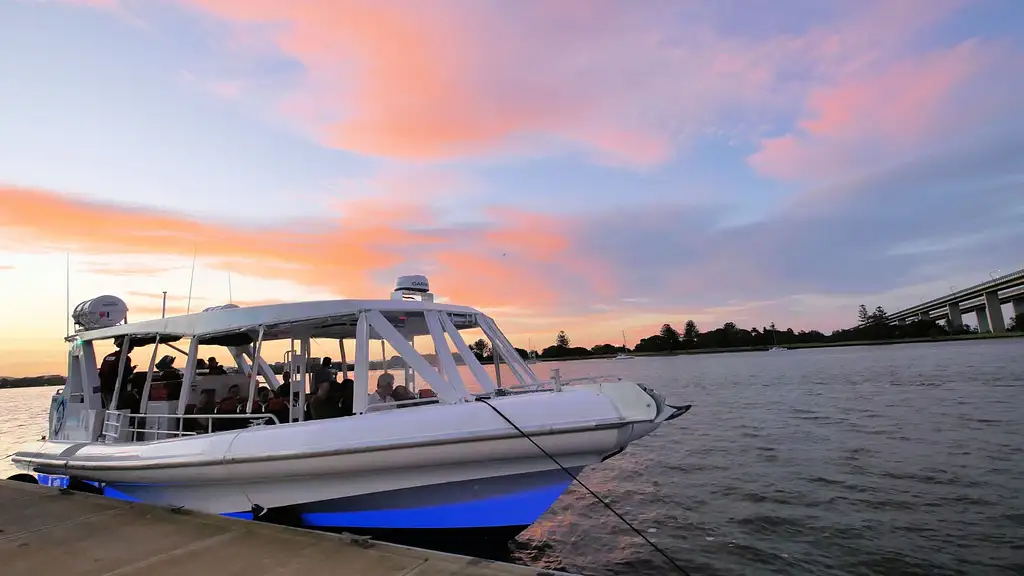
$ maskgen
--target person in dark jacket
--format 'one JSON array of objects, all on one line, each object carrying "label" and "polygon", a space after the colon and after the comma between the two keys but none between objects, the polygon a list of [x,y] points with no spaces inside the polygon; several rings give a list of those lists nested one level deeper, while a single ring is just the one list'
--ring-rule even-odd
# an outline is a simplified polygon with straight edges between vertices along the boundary
[{"label": "person in dark jacket", "polygon": [[126,388],[128,380],[136,368],[131,362],[130,352],[135,348],[129,343],[128,348],[123,348],[123,339],[115,340],[116,350],[104,357],[99,368],[99,375],[101,394],[104,409],[110,407],[118,379],[118,369],[120,365],[122,354],[126,355],[124,371],[122,375],[122,388]]}]

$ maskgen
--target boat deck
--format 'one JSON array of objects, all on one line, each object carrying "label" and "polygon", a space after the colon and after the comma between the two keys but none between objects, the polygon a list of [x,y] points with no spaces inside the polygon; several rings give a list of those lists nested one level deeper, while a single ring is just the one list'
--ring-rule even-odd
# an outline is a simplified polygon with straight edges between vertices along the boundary
[{"label": "boat deck", "polygon": [[144,505],[36,485],[0,480],[0,553],[4,576],[37,576],[44,573],[65,576],[159,576],[164,575],[217,576],[345,574],[355,576],[530,576],[560,574],[533,568],[447,554],[350,537]]}]

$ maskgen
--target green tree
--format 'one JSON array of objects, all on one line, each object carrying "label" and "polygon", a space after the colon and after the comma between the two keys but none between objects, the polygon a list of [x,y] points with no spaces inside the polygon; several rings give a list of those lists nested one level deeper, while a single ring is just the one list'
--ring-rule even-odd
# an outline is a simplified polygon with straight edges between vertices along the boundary
[{"label": "green tree", "polygon": [[887,318],[887,314],[882,306],[876,306],[875,310],[870,314],[870,320],[875,324],[882,324],[886,323]]},{"label": "green tree", "polygon": [[858,311],[858,317],[860,324],[865,324],[869,322],[870,318],[870,314],[864,304],[860,304]]},{"label": "green tree", "polygon": [[686,339],[695,340],[699,337],[700,333],[696,324],[693,320],[687,320],[685,324],[684,329],[683,337]]},{"label": "green tree", "polygon": [[673,328],[670,324],[666,323],[661,328],[659,334],[664,338],[671,340],[678,340],[680,337],[679,332]]},{"label": "green tree", "polygon": [[571,345],[571,340],[567,335],[564,330],[559,331],[556,337],[555,344],[556,347],[565,348],[569,348]]},{"label": "green tree", "polygon": [[486,357],[490,355],[490,346],[485,340],[481,338],[476,341],[468,347],[474,352],[475,356],[476,355],[481,358]]},{"label": "green tree", "polygon": [[666,323],[662,327],[659,334],[665,341],[669,350],[677,350],[682,348],[681,338],[679,332],[673,328],[670,324]]},{"label": "green tree", "polygon": [[1017,314],[1011,318],[1008,328],[1008,330],[1013,331],[1020,332],[1024,332],[1024,313],[1020,313],[1022,314]]}]

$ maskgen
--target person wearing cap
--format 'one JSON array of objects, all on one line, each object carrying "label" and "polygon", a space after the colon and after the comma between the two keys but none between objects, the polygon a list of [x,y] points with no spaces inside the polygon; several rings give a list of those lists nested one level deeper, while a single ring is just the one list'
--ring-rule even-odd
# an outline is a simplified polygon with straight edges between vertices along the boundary
[{"label": "person wearing cap", "polygon": [[227,374],[225,368],[221,365],[219,363],[215,357],[212,356],[207,359],[208,373],[210,375],[223,375]]}]

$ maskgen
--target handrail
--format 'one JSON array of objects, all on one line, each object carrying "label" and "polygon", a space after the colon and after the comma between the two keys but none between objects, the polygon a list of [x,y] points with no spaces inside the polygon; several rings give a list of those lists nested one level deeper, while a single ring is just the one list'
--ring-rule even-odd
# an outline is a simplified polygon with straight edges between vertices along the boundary
[{"label": "handrail", "polygon": [[[512,391],[534,391],[549,390],[554,391],[554,382],[551,380],[538,382],[537,384],[518,384],[501,388],[501,390]],[[561,380],[558,381],[561,386],[570,384],[589,381],[597,383],[601,380],[616,381],[621,381],[623,378],[612,375],[598,375],[596,376],[587,376]],[[493,395],[493,393],[481,393],[473,395],[484,397]]]},{"label": "handrail", "polygon": [[425,405],[440,404],[440,398],[416,398],[414,399],[374,404],[367,406],[365,413],[376,412],[404,406],[412,406]]},{"label": "handrail", "polygon": [[[124,418],[128,418],[130,423],[132,418],[178,419],[180,422],[177,430],[170,430],[125,428],[130,432],[137,432],[161,434],[174,433],[181,435],[192,435],[196,433],[183,430],[183,426],[186,419],[208,419],[207,432],[212,434],[213,420],[228,420],[237,419],[241,420],[262,421],[269,419],[273,421],[274,425],[280,425],[280,420],[273,414],[227,414],[223,413],[203,414],[136,414],[107,410],[104,416],[104,435],[120,438],[120,423]],[[116,414],[118,432],[111,434],[106,433],[106,425],[109,421],[112,426],[116,422],[106,420],[110,414]],[[264,424],[256,424],[260,427]]]}]

